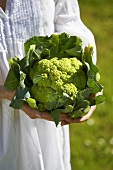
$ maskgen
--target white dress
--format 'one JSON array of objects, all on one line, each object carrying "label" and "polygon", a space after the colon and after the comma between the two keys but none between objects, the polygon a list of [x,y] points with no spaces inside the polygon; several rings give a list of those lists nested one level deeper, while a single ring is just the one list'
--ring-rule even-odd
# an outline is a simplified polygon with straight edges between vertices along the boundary
[{"label": "white dress", "polygon": [[[38,119],[32,120],[24,113],[20,110],[15,110],[9,107],[9,101],[0,99],[0,170],[71,170],[70,161],[69,131],[68,126],[61,127],[60,125],[56,128],[55,123],[44,120]],[[55,32],[66,32],[72,35],[77,35],[81,37],[83,41],[84,45],[92,44],[95,47],[95,43],[94,38],[91,32],[85,27],[80,18],[79,9],[77,0],[7,0],[6,9],[5,13],[0,7],[0,84],[3,84],[9,68],[7,59],[16,55],[22,58],[23,56],[23,43],[29,38],[35,35],[50,35]],[[94,57],[94,64],[96,61],[96,48],[95,48]]]}]

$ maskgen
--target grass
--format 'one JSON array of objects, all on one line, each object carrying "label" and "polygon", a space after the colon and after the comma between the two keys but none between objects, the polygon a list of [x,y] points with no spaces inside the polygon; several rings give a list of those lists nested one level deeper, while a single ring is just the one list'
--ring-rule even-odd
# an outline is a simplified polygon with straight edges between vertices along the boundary
[{"label": "grass", "polygon": [[104,94],[106,97],[106,101],[104,104],[98,105],[96,110],[92,116],[88,121],[81,124],[74,124],[70,125],[70,132],[71,154],[71,160],[72,170],[112,170],[113,168],[113,129],[113,91],[113,48],[113,12],[112,8],[113,0],[79,0],[79,4],[81,13],[81,18],[84,23],[93,33],[95,37],[97,49],[97,58],[98,56],[97,65],[100,70],[101,78],[101,82],[104,86]]}]

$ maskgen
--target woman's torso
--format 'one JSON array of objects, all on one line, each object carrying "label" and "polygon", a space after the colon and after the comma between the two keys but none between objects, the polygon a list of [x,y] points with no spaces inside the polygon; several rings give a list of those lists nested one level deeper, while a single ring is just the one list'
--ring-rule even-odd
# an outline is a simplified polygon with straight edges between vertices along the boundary
[{"label": "woman's torso", "polygon": [[[58,169],[62,170],[67,169],[70,169],[70,164],[66,162],[64,165],[63,161],[69,159],[69,154],[62,156],[65,145],[66,147],[66,153],[69,149],[68,132],[68,127],[62,128],[63,127],[56,128],[54,123],[43,120],[38,119],[36,120],[32,120],[20,110],[14,110],[9,107],[9,102],[0,100],[0,140],[0,144],[3,143],[0,146],[0,166],[2,170],[11,169],[16,170],[20,169],[23,170],[27,169],[31,170],[34,169],[43,170]],[[16,55],[21,58],[23,57],[23,45],[26,40],[33,36],[38,35],[51,35],[54,31],[54,19],[55,5],[54,0],[7,0],[6,7],[4,10],[0,9],[0,46],[0,50],[3,49],[5,55],[0,55],[3,66],[1,70],[5,70],[3,78],[6,76],[8,69],[6,69],[6,65],[7,59]],[[64,146],[63,147],[64,138],[66,138]],[[66,128],[65,133],[62,130]],[[66,168],[64,168],[65,164],[66,164]],[[30,153],[28,156],[28,152]]]}]

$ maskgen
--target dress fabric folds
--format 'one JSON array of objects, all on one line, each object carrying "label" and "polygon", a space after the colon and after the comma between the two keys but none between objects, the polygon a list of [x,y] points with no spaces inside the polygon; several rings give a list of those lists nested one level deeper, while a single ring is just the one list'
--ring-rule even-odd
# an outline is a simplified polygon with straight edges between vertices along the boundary
[{"label": "dress fabric folds", "polygon": [[[10,107],[9,108],[10,101],[6,100],[0,99],[0,170],[66,170],[71,170],[70,161],[70,152],[69,129],[68,125],[62,127],[59,125],[56,129],[55,123],[44,120],[38,119],[33,120],[28,117],[25,113],[20,110],[16,110]],[[0,7],[0,84],[3,85],[9,69],[8,60],[11,57],[17,56],[21,59],[24,55],[23,45],[25,41],[35,35],[50,35],[55,32],[61,33],[62,32],[66,32],[72,35],[77,35],[81,37],[83,41],[84,45],[92,44],[95,48],[94,57],[94,63],[96,63],[96,50],[95,43],[93,35],[86,27],[82,22],[80,18],[79,8],[77,0],[15,0],[7,0],[5,13]]]}]

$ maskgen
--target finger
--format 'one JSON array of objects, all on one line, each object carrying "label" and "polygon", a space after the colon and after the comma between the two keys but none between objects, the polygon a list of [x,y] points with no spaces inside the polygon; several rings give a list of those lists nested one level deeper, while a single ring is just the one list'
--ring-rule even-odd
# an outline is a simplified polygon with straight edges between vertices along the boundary
[{"label": "finger", "polygon": [[[45,112],[39,112],[38,110],[34,109],[33,109],[26,103],[25,102],[21,109],[22,110],[32,119],[38,118],[42,118],[43,113],[48,114]],[[45,115],[45,117],[46,117],[46,116]]]},{"label": "finger", "polygon": [[34,109],[31,109],[25,113],[32,119],[39,118],[41,118],[41,116],[40,112],[35,111]]},{"label": "finger", "polygon": [[89,112],[87,113],[89,114],[84,115],[86,116],[75,118],[65,117],[65,122],[66,120],[69,124],[72,123],[80,123],[85,121],[88,120],[96,108],[96,106],[92,106]]},{"label": "finger", "polygon": [[30,108],[28,104],[25,102],[21,109],[23,112],[24,110],[24,113],[30,117],[32,119],[36,118],[35,117],[39,118],[40,116],[37,112],[37,115],[34,114],[36,114],[35,109]]},{"label": "finger", "polygon": [[61,122],[61,126],[67,125],[71,124],[70,123],[64,120],[62,121]]},{"label": "finger", "polygon": [[41,114],[41,118],[46,120],[53,121],[53,118],[51,117],[49,112],[40,112]]},{"label": "finger", "polygon": [[65,122],[66,120],[69,124],[74,123],[80,123],[80,119],[82,118],[77,117],[79,118],[73,118],[67,117],[69,118],[65,118]]},{"label": "finger", "polygon": [[92,106],[89,112],[87,113],[89,114],[87,114],[80,119],[80,122],[83,122],[88,120],[89,119],[96,108],[96,106]]},{"label": "finger", "polygon": [[61,112],[60,115],[60,119],[62,119],[69,116],[67,115],[69,114],[63,113]]}]

